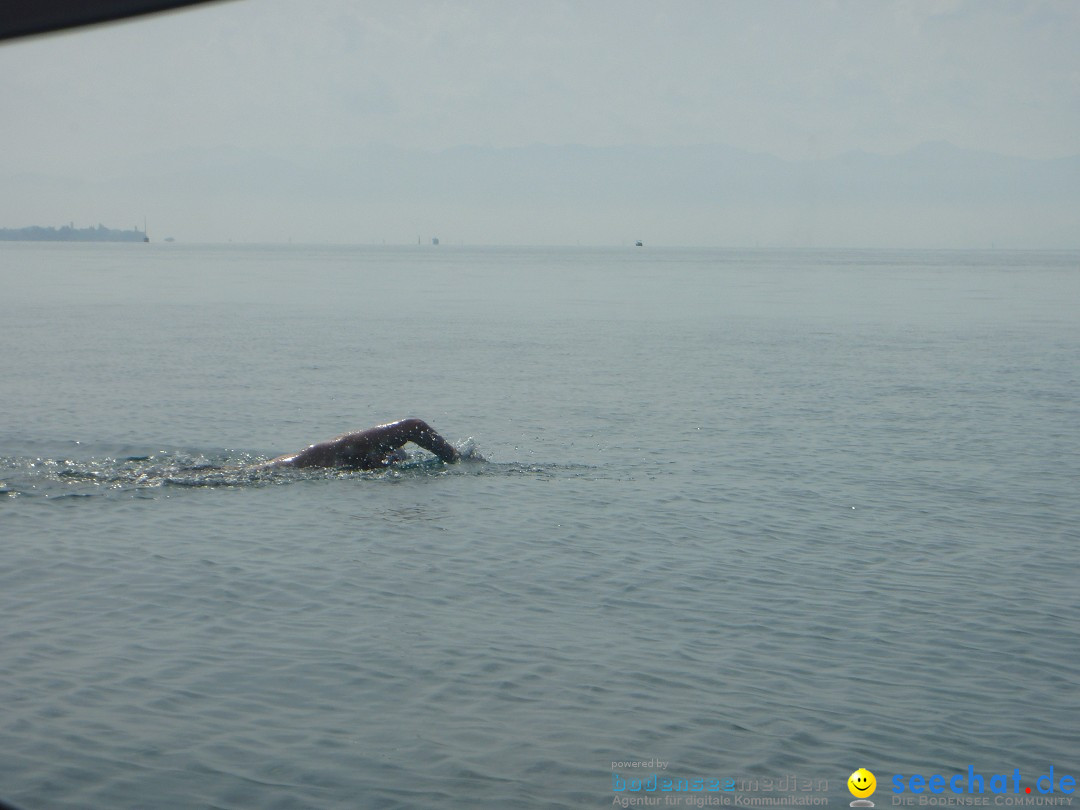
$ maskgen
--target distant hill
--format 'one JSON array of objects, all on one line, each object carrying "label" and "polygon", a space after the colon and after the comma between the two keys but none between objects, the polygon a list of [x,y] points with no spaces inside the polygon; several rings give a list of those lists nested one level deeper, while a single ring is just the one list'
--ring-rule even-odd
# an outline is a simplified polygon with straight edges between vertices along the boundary
[{"label": "distant hill", "polygon": [[13,241],[115,242],[145,242],[149,241],[145,233],[137,229],[127,230],[113,230],[99,224],[96,228],[92,227],[78,229],[71,225],[66,225],[59,228],[35,226],[16,229],[0,229],[0,240]]}]

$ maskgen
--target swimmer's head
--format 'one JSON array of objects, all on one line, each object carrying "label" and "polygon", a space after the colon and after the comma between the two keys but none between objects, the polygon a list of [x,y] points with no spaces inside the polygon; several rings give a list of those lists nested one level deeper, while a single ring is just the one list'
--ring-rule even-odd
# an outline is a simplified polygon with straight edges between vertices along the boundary
[{"label": "swimmer's head", "polygon": [[395,463],[403,463],[409,460],[409,454],[402,448],[398,448],[387,453],[383,460],[383,464],[388,466]]}]

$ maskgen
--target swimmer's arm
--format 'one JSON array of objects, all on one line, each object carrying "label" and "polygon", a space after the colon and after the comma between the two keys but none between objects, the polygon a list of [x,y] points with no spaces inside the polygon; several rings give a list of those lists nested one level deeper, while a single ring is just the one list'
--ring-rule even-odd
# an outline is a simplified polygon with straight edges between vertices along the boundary
[{"label": "swimmer's arm", "polygon": [[359,434],[376,443],[381,451],[388,452],[398,449],[410,441],[434,454],[446,463],[453,463],[461,460],[458,451],[437,432],[421,419],[409,418],[397,422],[372,428]]},{"label": "swimmer's arm", "polygon": [[410,418],[338,437],[328,441],[312,445],[297,453],[279,457],[261,466],[270,467],[329,467],[344,466],[374,469],[385,465],[389,454],[397,450],[410,441],[434,454],[447,464],[460,461],[460,456],[456,449],[424,421],[416,418]]}]

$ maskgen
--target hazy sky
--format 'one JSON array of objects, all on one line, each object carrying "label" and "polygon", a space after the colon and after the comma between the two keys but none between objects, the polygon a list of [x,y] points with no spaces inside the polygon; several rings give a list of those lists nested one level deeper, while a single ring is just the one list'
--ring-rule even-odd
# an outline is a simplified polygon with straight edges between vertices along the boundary
[{"label": "hazy sky", "polygon": [[455,146],[723,144],[793,159],[831,157],[854,149],[893,155],[931,140],[1033,159],[1080,154],[1080,3],[987,0],[913,0],[909,2],[790,0],[472,2],[235,0],[175,13],[0,45],[0,173],[23,171],[103,177],[134,156],[229,146],[280,154],[376,143],[436,151]]}]

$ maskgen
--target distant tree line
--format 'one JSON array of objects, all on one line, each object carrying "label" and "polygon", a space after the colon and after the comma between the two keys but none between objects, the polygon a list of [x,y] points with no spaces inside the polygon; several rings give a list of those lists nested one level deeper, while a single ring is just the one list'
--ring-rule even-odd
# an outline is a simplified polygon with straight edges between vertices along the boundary
[{"label": "distant tree line", "polygon": [[149,241],[144,232],[137,229],[127,230],[118,230],[110,229],[100,224],[96,227],[76,228],[71,224],[59,228],[35,226],[16,229],[8,229],[0,228],[0,240],[15,241],[47,241],[142,242]]}]

